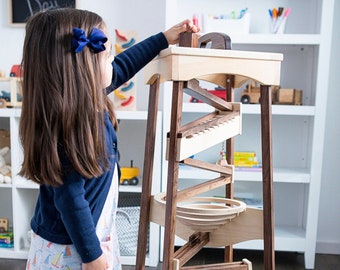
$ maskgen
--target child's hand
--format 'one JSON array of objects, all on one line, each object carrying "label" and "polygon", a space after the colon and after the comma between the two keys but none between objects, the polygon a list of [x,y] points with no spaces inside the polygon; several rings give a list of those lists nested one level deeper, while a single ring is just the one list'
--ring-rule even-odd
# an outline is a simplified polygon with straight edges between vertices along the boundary
[{"label": "child's hand", "polygon": [[190,19],[187,19],[177,24],[164,32],[164,34],[169,44],[177,44],[179,41],[179,34],[183,32],[191,32],[196,33],[200,31],[200,28],[195,26]]},{"label": "child's hand", "polygon": [[82,270],[104,270],[108,269],[108,266],[105,254],[103,253],[100,257],[93,261],[89,263],[83,263],[82,266]]}]

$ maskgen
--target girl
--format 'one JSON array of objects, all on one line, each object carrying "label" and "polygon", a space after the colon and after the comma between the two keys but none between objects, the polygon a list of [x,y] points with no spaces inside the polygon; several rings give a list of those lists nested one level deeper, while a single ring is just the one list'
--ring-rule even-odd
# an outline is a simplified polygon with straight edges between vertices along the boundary
[{"label": "girl", "polygon": [[188,31],[200,31],[188,20],[181,22],[163,33],[156,34],[120,54],[114,59],[111,52],[112,46],[106,27],[101,17],[92,12],[74,9],[57,9],[38,13],[31,17],[27,23],[23,52],[23,99],[19,133],[24,153],[24,158],[20,175],[40,184],[39,195],[31,225],[33,232],[27,263],[27,269],[84,269],[121,269],[119,258],[119,248],[114,224],[118,197],[118,187],[119,169],[117,155],[116,119],[112,104],[107,95],[132,77],[168,45],[177,43],[180,32]]}]

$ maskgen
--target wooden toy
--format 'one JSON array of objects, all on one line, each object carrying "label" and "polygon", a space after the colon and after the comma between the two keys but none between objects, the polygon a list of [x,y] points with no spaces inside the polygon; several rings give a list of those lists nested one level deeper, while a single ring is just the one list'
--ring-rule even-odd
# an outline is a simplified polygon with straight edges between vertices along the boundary
[{"label": "wooden toy", "polygon": [[22,72],[21,67],[20,65],[13,65],[10,72],[10,77],[21,77],[23,76]]},{"label": "wooden toy", "polygon": [[5,95],[5,97],[3,93],[1,98],[0,96],[0,108],[9,107],[19,107],[21,106],[21,102],[18,97],[21,96],[22,92],[22,85],[21,78],[17,77],[7,77],[9,78],[4,77],[0,77],[0,84],[6,83],[9,84],[9,90],[8,95]]},{"label": "wooden toy", "polygon": [[[278,86],[273,86],[271,90],[272,96],[272,103],[275,104],[298,105],[302,105],[302,90],[281,88]],[[260,103],[260,87],[254,82],[247,84],[247,88],[243,90],[241,94],[241,102],[244,104],[255,104]]]},{"label": "wooden toy", "polygon": [[276,92],[276,101],[273,103],[277,104],[281,104],[298,105],[302,105],[302,90],[293,89],[289,89],[279,88]]},{"label": "wooden toy", "polygon": [[133,162],[131,159],[131,166],[129,167],[121,167],[121,175],[120,184],[125,185],[137,185],[139,181],[138,178],[138,177],[140,173],[139,168],[133,166]]},{"label": "wooden toy", "polygon": [[9,220],[6,218],[0,218],[0,231],[1,233],[6,232],[9,230]]},{"label": "wooden toy", "polygon": [[[162,51],[144,70],[146,80],[150,87],[143,179],[140,220],[136,269],[144,269],[148,227],[148,222],[154,222],[164,227],[163,263],[162,268],[166,270],[173,269],[251,269],[251,265],[244,262],[232,262],[232,244],[253,239],[264,239],[264,262],[265,270],[275,270],[274,248],[273,243],[274,239],[273,200],[272,191],[273,185],[271,135],[271,102],[270,85],[279,85],[281,62],[283,58],[282,54],[226,50],[230,41],[221,34],[212,33],[195,40],[193,33],[183,33],[178,47],[170,47]],[[234,207],[223,208],[224,214],[231,219],[228,223],[219,222],[218,227],[214,228],[209,223],[209,215],[213,223],[225,219],[217,214],[219,210],[203,201],[196,210],[193,206],[183,207],[182,203],[193,200],[214,200],[210,198],[196,198],[203,193],[225,185],[226,195],[225,202],[233,197],[233,165],[220,166],[188,157],[215,144],[226,140],[227,164],[233,164],[234,136],[241,133],[242,110],[241,105],[234,102],[232,88],[238,88],[251,78],[260,84],[261,102],[261,121],[263,181],[263,209],[247,208],[243,212],[241,206],[236,214]],[[156,123],[160,82],[173,81],[171,117],[166,157],[168,161],[167,188],[165,194],[151,196],[152,174],[154,156]],[[220,173],[219,177],[178,191],[178,176],[179,164]],[[215,111],[189,123],[182,124],[182,106],[184,92],[213,107]],[[216,265],[206,265],[194,267],[182,266],[204,246],[215,247],[225,247],[225,263]],[[199,79],[211,82],[226,89],[228,102],[199,87]],[[189,242],[175,252],[174,247],[175,235]],[[211,48],[201,48],[201,45],[211,42]],[[213,45],[216,39],[218,45]]]},{"label": "wooden toy", "polygon": [[[253,81],[250,83],[248,83],[246,89],[245,88],[241,94],[241,102],[244,104],[259,104],[260,102],[260,95],[261,97],[260,90],[260,85]],[[271,88],[272,100],[275,100],[275,94],[274,94],[277,88],[278,87],[273,87]]]}]

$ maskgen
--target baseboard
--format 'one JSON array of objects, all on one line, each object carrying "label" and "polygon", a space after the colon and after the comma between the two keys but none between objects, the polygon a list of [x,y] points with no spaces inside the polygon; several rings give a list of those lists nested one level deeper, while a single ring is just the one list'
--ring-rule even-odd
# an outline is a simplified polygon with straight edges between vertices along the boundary
[{"label": "baseboard", "polygon": [[326,242],[318,241],[316,244],[316,253],[323,254],[333,254],[340,255],[340,242]]}]

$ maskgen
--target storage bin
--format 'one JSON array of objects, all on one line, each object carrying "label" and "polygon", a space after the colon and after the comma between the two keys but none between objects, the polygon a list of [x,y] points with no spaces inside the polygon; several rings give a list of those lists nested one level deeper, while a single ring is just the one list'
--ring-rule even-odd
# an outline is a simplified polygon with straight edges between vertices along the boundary
[{"label": "storage bin", "polygon": [[220,32],[225,33],[228,35],[232,35],[247,34],[249,33],[250,25],[250,13],[247,12],[242,18],[238,19],[218,19],[210,18],[209,16],[205,15],[203,17],[203,30],[205,33],[214,32]]},{"label": "storage bin", "polygon": [[[116,225],[118,237],[120,248],[120,252],[121,256],[136,256],[137,252],[138,234],[139,227],[140,207],[140,193],[133,193],[125,192],[119,194],[119,200],[116,218]],[[149,249],[149,245],[147,241],[147,253]]]}]

